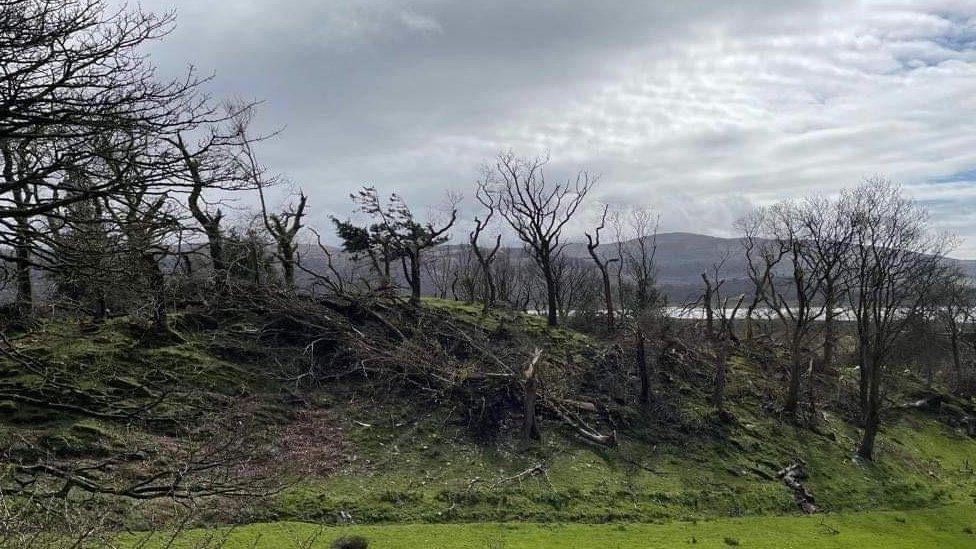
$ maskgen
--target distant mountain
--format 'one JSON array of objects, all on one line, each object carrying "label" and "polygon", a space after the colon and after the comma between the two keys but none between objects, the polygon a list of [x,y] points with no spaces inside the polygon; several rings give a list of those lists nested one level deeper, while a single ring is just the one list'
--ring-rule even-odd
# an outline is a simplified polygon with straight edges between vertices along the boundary
[{"label": "distant mountain", "polygon": [[[684,232],[659,233],[656,238],[657,248],[655,258],[659,286],[674,306],[699,296],[703,285],[701,275],[704,271],[711,273],[716,265],[723,262],[720,276],[724,279],[723,292],[730,296],[749,292],[751,287],[747,273],[747,264],[741,238],[724,238]],[[585,243],[570,243],[564,253],[578,261],[591,261]],[[322,267],[320,253],[313,245],[312,252],[302,260],[310,268]],[[954,260],[968,276],[976,278],[976,260]],[[616,242],[601,243],[600,251],[604,255],[616,255]],[[461,251],[465,247],[461,245],[452,245],[444,248]],[[508,248],[517,254],[523,253],[519,247]],[[635,242],[625,242],[626,247],[636,246]]]},{"label": "distant mountain", "polygon": [[[701,294],[703,283],[700,275],[704,272],[712,272],[715,265],[722,263],[721,276],[726,281],[723,289],[726,295],[736,295],[750,292],[751,284],[748,278],[748,271],[742,238],[723,238],[684,232],[672,232],[657,235],[657,249],[655,261],[658,271],[658,283],[674,305]],[[976,279],[976,260],[951,259],[969,276]],[[573,244],[566,251],[575,256],[589,257],[585,244]],[[606,246],[608,252],[615,247],[614,243]]]},{"label": "distant mountain", "polygon": [[[698,295],[703,285],[701,273],[713,271],[714,266],[722,262],[721,276],[726,280],[723,289],[731,295],[745,292],[749,285],[746,264],[741,239],[735,238],[723,238],[685,232],[659,233],[656,238],[655,264],[657,269],[658,283],[673,304],[681,303]],[[585,244],[571,244],[567,249],[567,253],[582,258],[589,258]],[[616,253],[616,243],[600,245],[605,254]],[[625,247],[637,246],[632,242],[624,242]]]}]

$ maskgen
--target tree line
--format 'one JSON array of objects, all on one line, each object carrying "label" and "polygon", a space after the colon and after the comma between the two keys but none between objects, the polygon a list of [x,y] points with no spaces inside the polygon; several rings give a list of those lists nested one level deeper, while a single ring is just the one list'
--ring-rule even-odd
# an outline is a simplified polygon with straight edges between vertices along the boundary
[{"label": "tree line", "polygon": [[[584,169],[567,179],[547,178],[548,156],[526,157],[507,150],[486,164],[471,193],[478,207],[465,239],[454,233],[459,226],[460,196],[448,195],[445,206],[426,219],[401,196],[366,186],[351,195],[353,211],[330,220],[342,253],[323,244],[322,229],[306,226],[314,198],[300,191],[276,209],[266,199],[270,188],[284,184],[259,158],[260,143],[271,136],[254,133],[254,103],[216,101],[206,93],[207,80],[191,69],[179,79],[161,80],[142,48],[172,31],[174,18],[133,9],[114,10],[101,0],[5,0],[0,6],[0,51],[5,69],[0,76],[0,151],[4,175],[0,190],[0,252],[11,297],[5,311],[6,330],[22,329],[47,308],[100,321],[116,313],[138,316],[159,333],[167,333],[169,312],[198,303],[221,303],[241,287],[399,299],[402,285],[410,307],[422,307],[425,294],[477,302],[485,312],[500,307],[541,313],[550,327],[567,323],[593,330],[628,348],[639,384],[640,406],[653,410],[659,342],[675,329],[655,277],[657,217],[652,208],[599,206],[597,219],[582,219],[600,178]],[[699,334],[715,365],[713,405],[724,416],[729,357],[756,344],[772,342],[785,351],[783,414],[795,421],[816,416],[818,387],[850,357],[857,371],[857,412],[863,431],[859,454],[871,459],[888,391],[898,374],[900,343],[921,325],[935,327],[948,340],[952,382],[959,391],[967,388],[972,351],[967,345],[974,307],[971,281],[946,260],[953,238],[935,231],[924,209],[886,179],[873,178],[834,197],[817,196],[760,207],[738,222],[750,292],[731,296],[723,262],[703,273],[700,299],[682,306],[703,311]],[[239,222],[228,219],[227,198],[243,193],[256,199],[260,209]],[[583,260],[566,252],[573,239],[587,250]],[[316,249],[326,263],[314,267],[302,258]],[[505,238],[520,242],[520,253],[502,245]],[[38,296],[40,283],[51,286],[48,297]],[[581,238],[572,231],[586,225]]]}]

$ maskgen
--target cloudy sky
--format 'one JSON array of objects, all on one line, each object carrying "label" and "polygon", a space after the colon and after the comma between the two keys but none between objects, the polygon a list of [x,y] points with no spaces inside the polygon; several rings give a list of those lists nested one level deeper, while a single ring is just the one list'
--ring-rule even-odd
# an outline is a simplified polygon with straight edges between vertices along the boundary
[{"label": "cloudy sky", "polygon": [[860,1],[698,1],[414,0],[141,0],[147,10],[177,9],[179,28],[152,52],[162,70],[176,72],[189,63],[216,75],[212,88],[217,95],[262,99],[261,122],[267,128],[284,126],[284,133],[263,147],[264,161],[310,193],[316,224],[351,209],[346,195],[364,182],[400,192],[417,204],[437,202],[445,189],[457,189],[469,198],[481,164],[504,148],[528,155],[551,150],[553,178],[583,167],[602,175],[593,202],[652,204],[662,213],[662,229],[731,236],[731,222],[754,204],[815,192],[832,192],[879,173],[903,183],[912,195],[925,202],[939,224],[964,237],[955,256],[976,257],[976,0]]}]

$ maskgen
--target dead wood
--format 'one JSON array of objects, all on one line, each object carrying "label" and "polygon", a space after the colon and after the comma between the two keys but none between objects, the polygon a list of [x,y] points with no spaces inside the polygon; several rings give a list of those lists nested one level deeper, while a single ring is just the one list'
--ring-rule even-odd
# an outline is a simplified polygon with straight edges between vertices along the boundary
[{"label": "dead wood", "polygon": [[776,476],[789,488],[793,491],[795,501],[798,506],[804,513],[811,514],[816,513],[818,509],[815,502],[815,498],[803,484],[802,481],[806,479],[807,475],[804,468],[805,464],[802,460],[798,460],[785,468],[779,471]]}]

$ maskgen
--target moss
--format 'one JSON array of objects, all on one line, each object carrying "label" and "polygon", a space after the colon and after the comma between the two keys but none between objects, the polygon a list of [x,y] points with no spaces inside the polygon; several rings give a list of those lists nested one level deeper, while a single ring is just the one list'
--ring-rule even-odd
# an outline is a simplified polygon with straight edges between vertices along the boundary
[{"label": "moss", "polygon": [[0,400],[0,415],[5,416],[9,416],[17,413],[19,409],[18,403],[10,400]]},{"label": "moss", "polygon": [[[775,472],[799,457],[807,463],[808,484],[821,507],[830,512],[886,509],[905,510],[971,501],[976,485],[973,469],[976,442],[942,423],[939,415],[914,412],[886,425],[878,441],[878,460],[868,463],[855,457],[858,429],[830,413],[818,432],[786,424],[762,408],[774,387],[753,357],[735,356],[729,402],[735,423],[716,422],[702,382],[693,376],[676,380],[668,388],[683,395],[672,419],[657,421],[635,416],[621,427],[619,447],[606,450],[585,445],[557,423],[544,418],[545,442],[528,448],[521,446],[510,424],[492,444],[472,439],[450,406],[425,405],[393,395],[385,399],[367,386],[334,384],[320,395],[303,395],[314,405],[327,408],[349,446],[347,464],[327,478],[283,479],[289,487],[262,503],[257,515],[339,524],[351,517],[356,523],[403,522],[536,521],[541,523],[681,520],[795,513],[792,495],[775,477]],[[285,416],[271,393],[279,387],[256,367],[215,351],[212,334],[185,328],[181,338],[143,347],[137,330],[121,320],[87,330],[53,323],[16,341],[19,347],[63,365],[62,379],[70,379],[78,391],[114,396],[121,405],[139,407],[165,391],[173,396],[154,411],[178,415],[194,409],[213,396],[258,395],[268,412],[260,420],[274,422]],[[599,343],[592,338],[564,328],[549,328],[541,317],[502,311],[482,313],[479,305],[427,299],[426,305],[515,341],[545,346],[555,375],[572,375],[575,365],[587,365]],[[31,407],[19,406],[0,417],[0,437],[28,430],[58,455],[88,456],[122,444],[120,424],[88,420],[64,413],[31,416]],[[546,474],[513,481],[517,474],[540,462],[546,464]],[[17,371],[9,378],[36,388],[44,381],[34,375]],[[733,534],[750,547],[750,537]],[[0,363],[10,372],[16,365]]]}]

